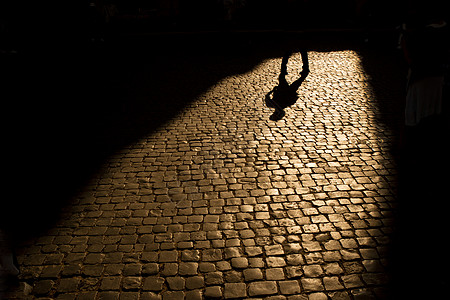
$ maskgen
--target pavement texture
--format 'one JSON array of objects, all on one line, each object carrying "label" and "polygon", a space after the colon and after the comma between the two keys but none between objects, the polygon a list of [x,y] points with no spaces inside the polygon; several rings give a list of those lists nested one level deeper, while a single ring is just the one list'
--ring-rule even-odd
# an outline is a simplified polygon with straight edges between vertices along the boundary
[{"label": "pavement texture", "polygon": [[[344,47],[343,49],[309,50],[310,74],[299,90],[298,102],[286,110],[286,116],[278,123],[268,120],[273,110],[264,106],[264,96],[277,84],[283,52],[279,52],[254,61],[246,67],[252,55],[222,56],[213,63],[199,55],[197,63],[180,58],[164,65],[164,72],[154,71],[152,63],[144,63],[138,74],[141,81],[129,80],[127,84],[141,86],[135,101],[147,103],[143,106],[117,108],[125,113],[124,122],[136,124],[129,129],[147,125],[153,129],[141,131],[106,155],[92,175],[61,209],[59,217],[51,227],[20,246],[17,252],[21,273],[19,278],[27,295],[10,292],[11,299],[223,299],[387,299],[389,293],[392,238],[394,231],[398,168],[392,152],[399,116],[395,109],[402,100],[403,79],[385,56]],[[145,111],[155,94],[175,98],[182,102],[164,122],[154,123],[165,107],[174,106],[173,100],[161,101],[148,109],[150,117],[136,118],[136,111]],[[288,64],[288,83],[298,78],[302,66],[300,53],[295,50]],[[384,75],[373,79],[369,69],[378,69]],[[201,88],[195,88],[199,80],[209,81]],[[192,70],[181,76],[179,68]],[[195,92],[185,91],[190,85]],[[107,119],[116,112],[109,111]]]}]

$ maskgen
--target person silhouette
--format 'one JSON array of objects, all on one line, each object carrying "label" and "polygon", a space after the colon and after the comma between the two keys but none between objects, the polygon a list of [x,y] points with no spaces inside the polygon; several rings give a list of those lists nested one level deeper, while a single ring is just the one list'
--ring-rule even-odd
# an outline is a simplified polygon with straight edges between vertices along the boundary
[{"label": "person silhouette", "polygon": [[302,50],[300,53],[302,58],[303,65],[300,78],[295,81],[289,85],[286,79],[287,71],[287,64],[292,52],[288,52],[283,56],[279,78],[279,84],[270,91],[265,97],[265,102],[267,107],[276,109],[269,119],[273,121],[277,121],[281,119],[286,115],[284,109],[292,105],[296,102],[298,98],[297,91],[309,73],[309,69],[308,56],[307,51]]}]

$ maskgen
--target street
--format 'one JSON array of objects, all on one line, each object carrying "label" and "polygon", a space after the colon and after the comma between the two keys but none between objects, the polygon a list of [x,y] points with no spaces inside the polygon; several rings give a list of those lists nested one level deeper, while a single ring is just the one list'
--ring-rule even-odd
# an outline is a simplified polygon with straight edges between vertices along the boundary
[{"label": "street", "polygon": [[[359,46],[313,47],[308,48],[310,73],[299,89],[297,103],[286,109],[286,117],[276,122],[268,120],[273,110],[264,106],[264,97],[278,82],[283,50],[281,46],[267,54],[254,56],[253,52],[213,55],[187,55],[170,60],[167,56],[147,60],[140,54],[128,63],[118,62],[126,71],[105,78],[109,92],[94,94],[98,99],[84,124],[92,136],[70,140],[69,145],[86,138],[86,153],[92,153],[97,166],[84,175],[77,168],[77,187],[46,228],[19,246],[17,254],[21,272],[19,279],[31,287],[29,299],[262,299],[387,299],[390,292],[392,243],[397,221],[395,217],[398,200],[398,161],[393,155],[401,121],[404,79],[396,57],[390,53],[371,51]],[[295,48],[287,67],[289,83],[297,79],[302,65],[299,48]],[[55,178],[71,173],[63,165],[56,168]],[[85,154],[74,158],[84,160]]]}]

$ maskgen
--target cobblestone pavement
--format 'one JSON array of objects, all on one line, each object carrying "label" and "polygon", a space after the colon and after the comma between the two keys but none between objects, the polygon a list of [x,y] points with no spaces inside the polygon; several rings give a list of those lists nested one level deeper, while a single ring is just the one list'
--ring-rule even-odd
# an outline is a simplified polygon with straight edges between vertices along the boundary
[{"label": "cobblestone pavement", "polygon": [[[32,286],[30,298],[55,299],[254,299],[383,299],[387,292],[388,277],[386,272],[395,201],[396,167],[390,154],[391,128],[379,121],[380,109],[368,75],[364,72],[361,54],[353,50],[323,52],[309,51],[311,72],[299,91],[300,98],[280,122],[268,121],[272,109],[263,106],[264,95],[277,84],[281,57],[268,58],[247,72],[226,77],[202,93],[171,121],[112,155],[91,181],[65,210],[62,220],[51,230],[20,251],[21,279]],[[301,55],[295,52],[288,64],[288,82],[294,81],[301,70]]]}]

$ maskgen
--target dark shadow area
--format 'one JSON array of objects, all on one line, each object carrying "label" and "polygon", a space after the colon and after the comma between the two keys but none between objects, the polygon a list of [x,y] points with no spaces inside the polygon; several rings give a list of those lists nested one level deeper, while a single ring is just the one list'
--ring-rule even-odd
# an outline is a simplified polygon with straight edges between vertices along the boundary
[{"label": "dark shadow area", "polygon": [[[449,195],[446,187],[449,177],[446,170],[450,167],[450,161],[446,147],[448,133],[450,129],[449,92],[448,86],[449,78],[447,73],[445,81],[442,114],[422,120],[415,128],[405,128],[404,122],[408,66],[401,50],[388,51],[375,47],[366,52],[363,63],[366,71],[372,78],[372,86],[379,101],[380,117],[379,121],[387,125],[395,133],[390,142],[391,152],[395,159],[397,176],[397,206],[395,210],[392,240],[389,251],[388,269],[391,282],[390,291],[392,299],[443,299],[450,279],[447,272],[449,267],[445,247],[446,241],[444,237],[450,228],[448,224]],[[434,57],[429,56],[427,60],[432,61]]]},{"label": "dark shadow area", "polygon": [[406,134],[404,147],[398,160],[399,166],[399,214],[396,221],[397,225],[396,237],[392,246],[393,254],[392,263],[394,279],[394,290],[397,294],[415,299],[420,298],[441,299],[445,298],[450,278],[448,272],[450,265],[447,259],[446,237],[450,227],[448,223],[448,213],[450,206],[448,202],[449,196],[447,187],[449,176],[447,171],[450,166],[446,137],[450,129],[448,110],[440,119],[426,120],[411,132]]},{"label": "dark shadow area", "polygon": [[[415,127],[404,129],[397,161],[399,173],[399,214],[396,221],[398,225],[393,246],[393,254],[394,290],[400,295],[415,299],[421,298],[442,299],[446,297],[450,278],[448,271],[450,264],[447,259],[446,241],[445,237],[450,229],[448,221],[448,212],[450,208],[447,185],[450,178],[447,171],[450,166],[450,161],[447,142],[450,130],[450,113],[449,109],[450,97],[448,85],[449,77],[447,72],[445,82],[442,104],[442,113],[425,118]],[[411,291],[410,286],[416,287]]]},{"label": "dark shadow area", "polygon": [[136,32],[210,30],[225,30],[236,29],[249,30],[253,29],[260,30],[286,29],[293,30],[299,30],[315,28],[369,28],[374,26],[391,27],[396,25],[399,10],[403,5],[402,1],[373,1],[369,0],[351,1],[338,1],[326,0],[322,1],[290,0],[275,1],[271,0],[245,0],[211,1],[207,0],[187,1],[174,0],[152,1],[135,0],[131,1],[117,0],[109,0],[103,4],[108,10],[112,16],[110,29],[122,32],[131,31]]}]

